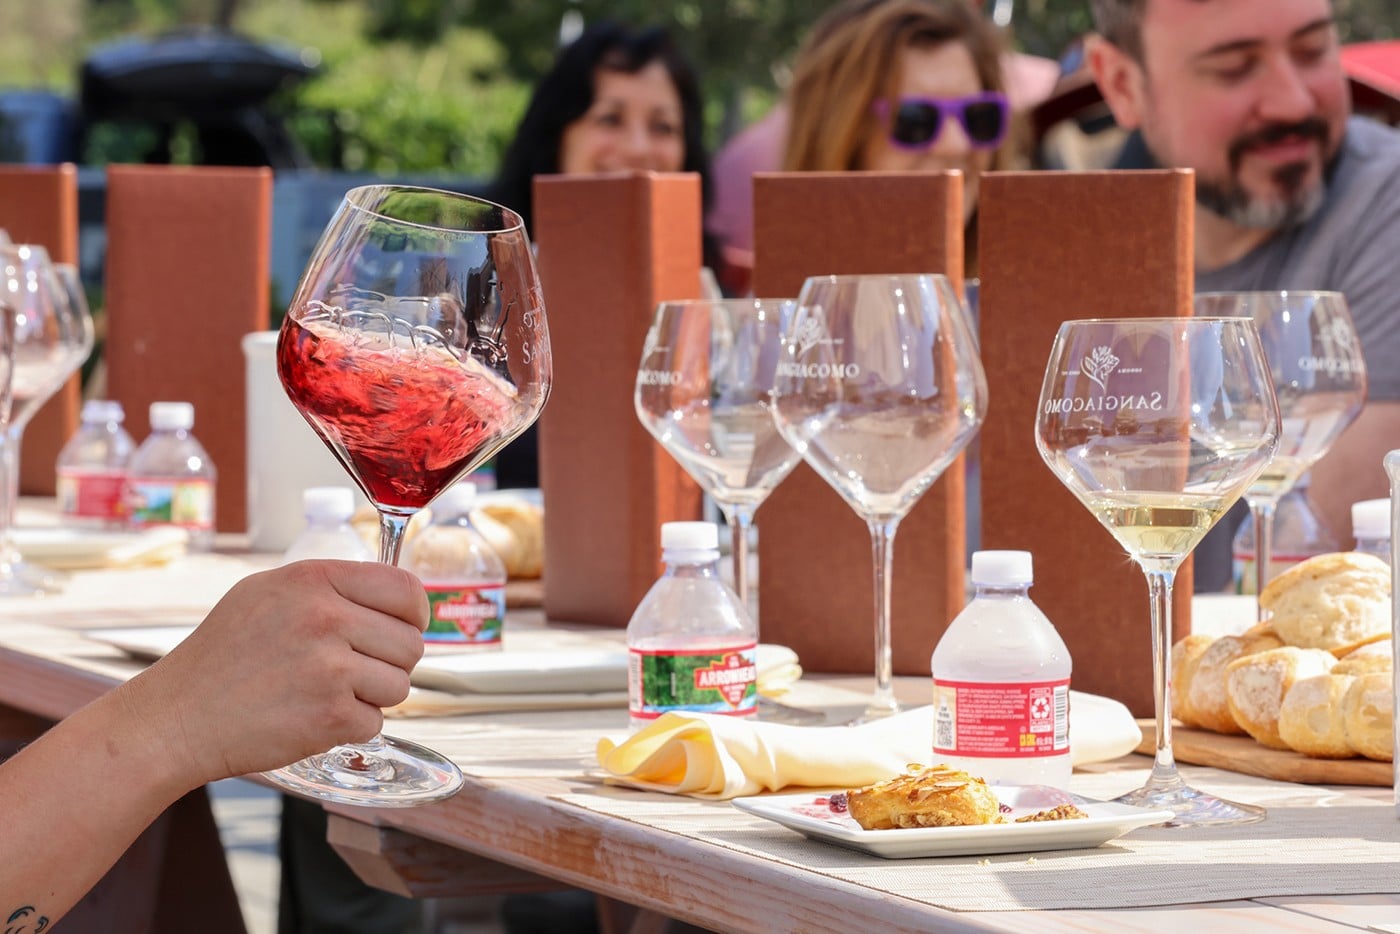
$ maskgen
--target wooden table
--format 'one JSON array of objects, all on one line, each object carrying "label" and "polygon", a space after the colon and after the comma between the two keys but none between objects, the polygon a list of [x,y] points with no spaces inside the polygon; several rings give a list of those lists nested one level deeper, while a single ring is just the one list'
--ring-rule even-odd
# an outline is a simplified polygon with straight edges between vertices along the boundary
[{"label": "wooden table", "polygon": [[[462,792],[448,801],[416,809],[378,811],[330,805],[330,840],[363,878],[381,888],[422,897],[577,886],[643,909],[722,931],[838,930],[1067,932],[1072,931],[1380,931],[1400,921],[1400,876],[1391,895],[1261,898],[1208,904],[1113,910],[951,912],[900,894],[900,863],[890,861],[887,882],[863,886],[721,846],[694,834],[667,831],[579,805],[591,796],[610,794],[593,773],[592,748],[600,734],[625,730],[623,711],[542,712],[392,721],[386,731],[440,748],[460,764],[468,780]],[[96,626],[192,622],[239,575],[270,563],[267,557],[227,554],[188,559],[163,570],[78,572],[59,596],[0,605],[0,705],[10,710],[0,721],[16,737],[42,720],[58,720],[141,668],[139,663],[77,631]],[[851,712],[861,705],[867,685],[861,678],[814,678],[796,694],[846,689]],[[726,806],[651,794],[648,798],[681,808],[710,809],[717,821],[732,821],[736,831],[755,819]],[[923,701],[923,679],[902,679],[898,689],[910,702]],[[1140,769],[1146,760],[1130,755],[1109,767]],[[1370,789],[1377,800],[1389,800],[1390,789]],[[1378,819],[1394,821],[1391,810],[1376,808]],[[206,909],[199,930],[211,930]],[[207,825],[195,837],[209,843]]]}]

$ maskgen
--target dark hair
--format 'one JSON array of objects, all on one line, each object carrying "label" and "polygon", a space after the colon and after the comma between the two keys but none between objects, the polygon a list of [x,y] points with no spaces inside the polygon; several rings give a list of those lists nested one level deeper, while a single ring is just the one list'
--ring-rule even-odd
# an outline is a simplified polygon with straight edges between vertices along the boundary
[{"label": "dark hair", "polygon": [[1142,26],[1147,0],[1091,0],[1091,8],[1095,31],[1105,39],[1122,50],[1137,62],[1142,63]]},{"label": "dark hair", "polygon": [[558,54],[550,71],[539,81],[504,158],[500,173],[490,190],[491,198],[520,213],[529,229],[533,223],[532,179],[539,174],[558,174],[561,142],[565,128],[586,113],[594,102],[596,73],[600,68],[633,74],[656,61],[664,65],[676,89],[682,108],[684,155],[683,171],[700,173],[705,206],[709,201],[709,165],[703,142],[703,106],[697,76],[664,29],[656,26],[637,31],[614,21],[603,21],[593,25]]}]

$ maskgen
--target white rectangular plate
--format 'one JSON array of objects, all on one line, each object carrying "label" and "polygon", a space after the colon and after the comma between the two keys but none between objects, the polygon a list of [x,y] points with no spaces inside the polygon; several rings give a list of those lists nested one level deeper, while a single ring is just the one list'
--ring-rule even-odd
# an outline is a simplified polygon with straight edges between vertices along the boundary
[{"label": "white rectangular plate", "polygon": [[417,686],[454,693],[580,693],[626,690],[628,657],[626,650],[620,647],[616,649],[575,649],[556,651],[514,651],[466,652],[458,654],[433,654],[423,657],[413,671],[411,679]]},{"label": "white rectangular plate", "polygon": [[[576,649],[553,651],[512,650],[425,655],[411,674],[411,682],[420,687],[452,693],[501,694],[579,694],[626,691],[628,657],[625,648],[610,649]],[[194,630],[188,626],[164,626],[90,630],[85,636],[114,646],[139,659],[154,660],[164,656]]]},{"label": "white rectangular plate", "polygon": [[1003,816],[1009,821],[1069,801],[1090,815],[1085,819],[933,828],[865,830],[848,814],[832,812],[826,803],[830,796],[810,792],[734,799],[734,806],[797,831],[810,838],[886,858],[911,858],[982,855],[1098,847],[1134,829],[1166,821],[1174,815],[1168,810],[1150,810],[1112,802],[1094,801],[1043,786],[993,786],[999,798],[1011,811]]}]

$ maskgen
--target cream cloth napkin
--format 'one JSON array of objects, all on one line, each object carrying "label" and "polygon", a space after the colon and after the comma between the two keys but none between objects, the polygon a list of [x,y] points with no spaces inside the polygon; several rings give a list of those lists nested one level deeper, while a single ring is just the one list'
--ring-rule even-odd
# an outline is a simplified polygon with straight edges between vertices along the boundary
[{"label": "cream cloth napkin", "polygon": [[[790,787],[856,787],[891,778],[911,763],[930,763],[934,708],[926,705],[880,721],[854,726],[808,727],[736,719],[712,714],[667,714],[620,743],[605,737],[598,742],[597,757],[610,782],[641,788],[706,798],[727,799]],[[1111,759],[1134,751],[1142,735],[1129,711],[1115,700],[1071,691],[1070,722],[1072,761],[1077,765]]]}]

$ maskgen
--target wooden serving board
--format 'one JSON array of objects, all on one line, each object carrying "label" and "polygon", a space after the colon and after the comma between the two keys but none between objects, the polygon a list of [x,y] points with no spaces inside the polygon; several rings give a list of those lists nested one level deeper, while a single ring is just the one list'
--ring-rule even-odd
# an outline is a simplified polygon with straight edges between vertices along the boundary
[{"label": "wooden serving board", "polygon": [[538,608],[543,606],[543,579],[527,579],[511,578],[506,585],[506,605],[508,610],[517,609]]},{"label": "wooden serving board", "polygon": [[[1246,736],[1227,735],[1176,725],[1172,731],[1173,754],[1178,762],[1222,768],[1241,773],[1278,780],[1312,784],[1364,785],[1390,787],[1393,781],[1392,763],[1359,758],[1328,760],[1307,757],[1295,752],[1271,749]],[[1155,722],[1149,718],[1137,721],[1143,732],[1143,739],[1136,751],[1151,756],[1155,751]]]}]

